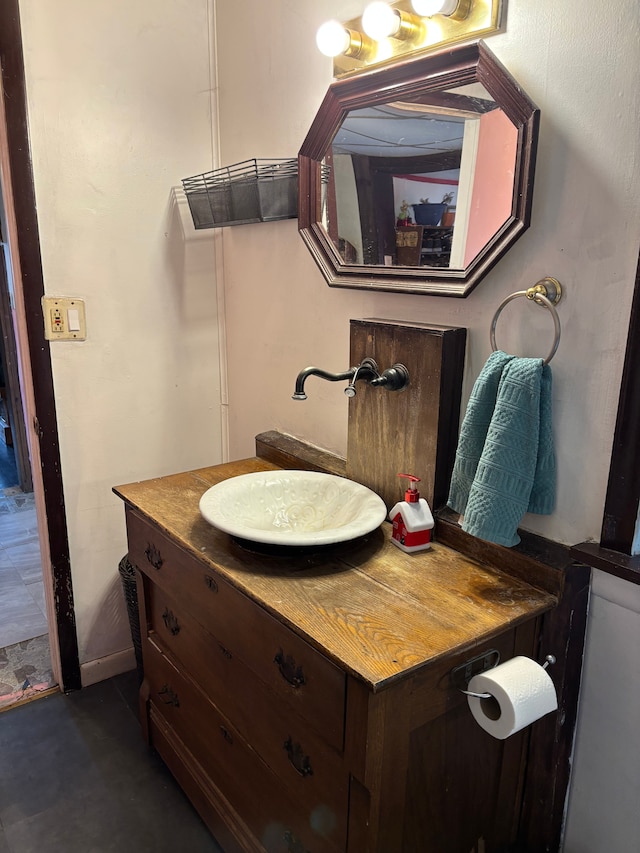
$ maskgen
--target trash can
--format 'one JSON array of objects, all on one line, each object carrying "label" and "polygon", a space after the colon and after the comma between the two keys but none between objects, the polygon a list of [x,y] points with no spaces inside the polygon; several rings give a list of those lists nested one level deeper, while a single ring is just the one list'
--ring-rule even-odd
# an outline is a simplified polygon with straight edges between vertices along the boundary
[{"label": "trash can", "polygon": [[136,661],[139,683],[142,683],[144,675],[142,656],[141,636],[135,569],[126,554],[119,563],[119,571],[121,578],[127,609]]}]

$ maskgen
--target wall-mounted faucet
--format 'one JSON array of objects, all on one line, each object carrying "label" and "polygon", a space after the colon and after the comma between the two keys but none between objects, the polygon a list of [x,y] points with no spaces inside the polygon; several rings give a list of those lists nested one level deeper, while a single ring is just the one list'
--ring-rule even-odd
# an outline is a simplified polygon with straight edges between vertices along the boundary
[{"label": "wall-mounted faucet", "polygon": [[291,399],[298,400],[306,400],[307,396],[304,390],[306,379],[310,376],[317,376],[328,381],[350,380],[344,392],[347,396],[352,397],[356,395],[356,382],[364,381],[373,386],[380,386],[392,391],[400,391],[409,384],[409,374],[407,368],[401,364],[396,364],[381,373],[379,372],[376,362],[371,358],[367,357],[357,366],[340,373],[331,373],[323,369],[310,366],[300,372],[296,380],[295,391]]}]

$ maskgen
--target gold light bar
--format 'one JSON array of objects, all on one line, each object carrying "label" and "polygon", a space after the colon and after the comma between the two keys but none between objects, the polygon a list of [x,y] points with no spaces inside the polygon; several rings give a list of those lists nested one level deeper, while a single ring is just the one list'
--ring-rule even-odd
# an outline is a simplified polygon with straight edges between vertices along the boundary
[{"label": "gold light bar", "polygon": [[[366,68],[379,67],[390,64],[409,55],[419,55],[435,51],[445,46],[479,39],[502,31],[502,0],[459,0],[456,10],[450,15],[439,14],[422,18],[422,33],[409,39],[390,37],[372,43],[367,39],[367,57],[343,54],[333,57],[333,77],[350,76]],[[416,16],[410,0],[388,3],[391,8],[398,11],[407,20]],[[343,23],[345,30],[363,34],[362,16]]]}]

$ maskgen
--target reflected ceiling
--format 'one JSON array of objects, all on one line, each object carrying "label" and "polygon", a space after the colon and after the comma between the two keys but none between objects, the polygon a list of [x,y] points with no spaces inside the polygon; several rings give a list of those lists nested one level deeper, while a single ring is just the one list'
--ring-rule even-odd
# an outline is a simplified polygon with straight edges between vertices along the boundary
[{"label": "reflected ceiling", "polygon": [[404,157],[455,151],[461,149],[464,132],[464,117],[441,117],[428,112],[418,111],[410,104],[397,105],[387,104],[351,111],[338,130],[332,144],[334,154],[350,153],[375,157]]}]

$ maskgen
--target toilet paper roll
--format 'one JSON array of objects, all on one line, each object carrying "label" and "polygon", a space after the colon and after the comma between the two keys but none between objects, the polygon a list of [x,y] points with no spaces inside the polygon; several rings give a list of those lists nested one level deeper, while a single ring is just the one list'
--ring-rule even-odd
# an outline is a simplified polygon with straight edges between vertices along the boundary
[{"label": "toilet paper roll", "polygon": [[557,698],[553,682],[544,668],[529,658],[518,656],[484,673],[475,676],[469,681],[468,690],[475,693],[489,693],[491,698],[479,698],[468,695],[468,703],[472,714],[477,722],[484,730],[497,739],[505,739],[547,714],[557,709]]}]

